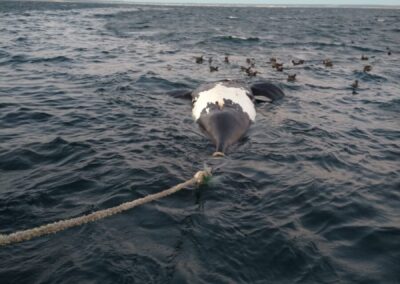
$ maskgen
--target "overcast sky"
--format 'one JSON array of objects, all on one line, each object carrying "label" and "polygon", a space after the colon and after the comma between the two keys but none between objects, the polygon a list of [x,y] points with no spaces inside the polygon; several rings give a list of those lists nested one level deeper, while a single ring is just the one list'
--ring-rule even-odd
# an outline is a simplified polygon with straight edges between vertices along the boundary
[{"label": "overcast sky", "polygon": [[147,3],[188,3],[201,4],[205,3],[210,4],[217,4],[215,3],[224,4],[262,4],[285,5],[285,4],[292,5],[355,5],[396,5],[400,6],[400,0],[247,0],[249,1],[243,0],[119,0],[119,1]]}]

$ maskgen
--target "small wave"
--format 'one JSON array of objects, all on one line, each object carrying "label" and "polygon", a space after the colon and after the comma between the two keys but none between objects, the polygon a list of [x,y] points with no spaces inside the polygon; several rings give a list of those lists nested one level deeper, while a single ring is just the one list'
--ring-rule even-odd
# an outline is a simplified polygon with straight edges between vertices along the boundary
[{"label": "small wave", "polygon": [[9,56],[11,55],[9,53],[5,51],[0,49],[0,58],[5,58]]},{"label": "small wave", "polygon": [[[321,49],[333,47],[333,48],[342,47],[344,46],[344,43],[340,42],[331,42],[313,41],[307,41],[300,44],[304,46],[309,46],[314,48],[318,50],[322,50]],[[279,43],[280,46],[293,47],[299,46],[299,40],[295,40],[297,41],[294,41]]]},{"label": "small wave", "polygon": [[322,138],[320,139],[327,138],[332,139],[332,140],[336,138],[334,134],[333,134],[328,131],[316,126],[313,126],[305,122],[297,121],[289,119],[288,119],[284,121],[285,128],[291,132],[293,134],[299,134],[308,136]]},{"label": "small wave", "polygon": [[12,150],[0,155],[0,169],[9,171],[18,170],[24,170],[32,168],[37,164],[47,163],[52,164],[63,161],[70,160],[71,157],[75,159],[94,152],[91,147],[83,143],[77,142],[69,142],[59,137],[58,137],[47,143],[36,143]]},{"label": "small wave", "polygon": [[5,108],[16,106],[17,106],[17,104],[11,103],[1,103],[0,101],[0,109]]},{"label": "small wave", "polygon": [[9,153],[4,154],[0,156],[0,169],[6,171],[23,170],[30,169],[34,163],[37,157],[35,153],[31,151],[27,150],[20,150],[16,151],[13,151]]},{"label": "small wave", "polygon": [[305,156],[305,160],[313,162],[316,166],[317,164],[317,168],[322,168],[329,172],[333,172],[339,169],[344,169],[346,170],[351,168],[351,165],[346,163],[344,160],[340,159],[339,155],[337,155],[333,153],[323,153],[317,152],[319,153],[307,154]]},{"label": "small wave", "polygon": [[400,99],[394,99],[388,102],[384,102],[379,104],[379,108],[383,109],[384,110],[390,111],[398,113],[400,113]]},{"label": "small wave", "polygon": [[306,83],[305,85],[313,89],[331,90],[335,90],[338,89],[330,86],[325,86],[312,84]]},{"label": "small wave", "polygon": [[228,35],[230,36],[219,36],[212,38],[213,41],[228,42],[240,43],[249,42],[256,42],[260,41],[260,38],[256,37],[246,37],[234,36]]},{"label": "small wave", "polygon": [[27,59],[28,58],[24,55],[15,55],[13,56],[7,60],[2,62],[0,62],[0,66],[1,65],[16,64],[28,62]]},{"label": "small wave", "polygon": [[131,86],[127,85],[123,85],[121,86],[117,86],[116,90],[119,91],[123,92],[133,90],[133,88]]},{"label": "small wave", "polygon": [[400,139],[400,131],[392,129],[384,129],[380,128],[378,129],[374,129],[370,131],[376,136],[379,136],[384,137],[389,140],[395,141],[399,141]]},{"label": "small wave", "polygon": [[151,28],[151,26],[147,24],[137,24],[139,25],[135,25],[129,26],[129,29],[136,29],[138,30],[147,29]]},{"label": "small wave", "polygon": [[0,62],[0,65],[12,65],[16,64],[33,63],[61,63],[70,62],[74,61],[70,58],[65,56],[59,56],[44,58],[31,58],[25,55],[15,55],[10,58],[9,59],[2,62]]},{"label": "small wave", "polygon": [[27,123],[38,122],[43,122],[48,120],[53,117],[51,114],[45,112],[35,111],[25,108],[21,108],[16,111],[9,112],[4,115],[1,119],[5,126],[13,126]]},{"label": "small wave", "polygon": [[98,13],[100,14],[94,14],[93,16],[96,18],[115,18],[117,14],[115,13],[104,14]]},{"label": "small wave", "polygon": [[379,82],[387,82],[388,80],[388,79],[382,76],[372,73],[363,72],[362,70],[357,70],[353,72],[359,80],[360,79],[366,82],[374,81]]},{"label": "small wave", "polygon": [[128,10],[123,10],[125,11],[118,10],[114,13],[111,13],[104,11],[101,13],[97,13],[93,14],[93,17],[96,18],[110,19],[112,22],[115,18],[118,22],[118,20],[126,18],[130,18],[139,11],[141,11],[141,9],[137,8],[131,8]]},{"label": "small wave", "polygon": [[365,131],[358,128],[353,128],[349,130],[348,129],[347,134],[350,136],[355,138],[360,139],[370,140],[370,134]]},{"label": "small wave", "polygon": [[332,140],[336,138],[336,136],[328,131],[318,127],[310,127],[312,128],[302,130],[300,131],[292,131],[293,134],[302,134],[313,137],[317,137],[322,139],[328,137],[326,138],[332,139]]},{"label": "small wave", "polygon": [[161,78],[151,74],[147,74],[139,77],[140,78],[136,81],[136,85],[140,85],[147,86],[146,88],[148,89],[150,88],[161,93],[175,89],[183,88],[187,88],[187,86],[183,84],[177,82],[173,82],[163,78]]},{"label": "small wave", "polygon": [[165,54],[169,55],[176,54],[181,50],[162,50],[158,53],[163,55]]},{"label": "small wave", "polygon": [[80,52],[84,52],[88,51],[88,48],[84,48],[78,47],[80,48],[75,48],[74,51]]},{"label": "small wave", "polygon": [[381,53],[382,51],[382,50],[370,47],[361,46],[355,45],[351,45],[352,48],[359,51],[366,53]]},{"label": "small wave", "polygon": [[74,61],[70,58],[65,56],[54,56],[56,57],[42,58],[37,58],[30,61],[33,63],[50,62],[58,63],[65,62],[69,62]]},{"label": "small wave", "polygon": [[28,38],[26,37],[19,37],[15,39],[15,41],[22,42],[27,41]]}]

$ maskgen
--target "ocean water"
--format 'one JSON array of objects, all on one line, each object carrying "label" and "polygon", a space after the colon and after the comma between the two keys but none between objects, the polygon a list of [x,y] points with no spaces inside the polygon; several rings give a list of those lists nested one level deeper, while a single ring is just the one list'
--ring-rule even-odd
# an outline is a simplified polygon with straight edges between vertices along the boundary
[{"label": "ocean water", "polygon": [[[22,243],[0,248],[0,283],[11,283],[400,283],[400,12],[392,9],[191,7],[0,1],[0,233],[4,234],[103,209],[165,189],[191,177],[195,172],[209,165],[214,169],[214,176],[206,186],[187,190],[107,219]],[[214,148],[192,119],[190,102],[167,95],[171,91],[196,88],[200,83],[225,79],[267,80],[280,86],[287,96],[277,103],[257,105],[257,120],[244,139],[232,147],[224,159],[211,158]],[[246,65],[246,58],[254,58],[259,75],[250,79],[239,68]],[[283,73],[272,69],[269,60],[272,56],[284,63]],[[208,63],[210,56],[220,71],[210,73]],[[305,65],[292,66],[291,60],[305,59]],[[205,63],[196,65],[195,56],[204,55]],[[288,74],[298,74],[295,82],[286,81]],[[322,60],[332,59],[333,67],[324,67]],[[351,85],[356,79],[360,84],[354,95]],[[371,72],[362,72],[366,64],[373,66]],[[227,53],[231,64],[223,63]],[[361,62],[361,54],[370,58]]]}]

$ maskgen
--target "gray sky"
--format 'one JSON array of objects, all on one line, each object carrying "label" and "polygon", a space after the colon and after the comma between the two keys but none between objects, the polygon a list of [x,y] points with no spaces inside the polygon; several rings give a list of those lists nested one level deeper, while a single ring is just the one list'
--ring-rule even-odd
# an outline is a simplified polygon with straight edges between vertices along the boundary
[{"label": "gray sky", "polygon": [[154,3],[180,3],[203,4],[217,4],[215,3],[224,4],[260,4],[285,5],[380,5],[395,5],[400,6],[400,0],[247,0],[249,1],[243,0],[119,0],[126,2]]}]

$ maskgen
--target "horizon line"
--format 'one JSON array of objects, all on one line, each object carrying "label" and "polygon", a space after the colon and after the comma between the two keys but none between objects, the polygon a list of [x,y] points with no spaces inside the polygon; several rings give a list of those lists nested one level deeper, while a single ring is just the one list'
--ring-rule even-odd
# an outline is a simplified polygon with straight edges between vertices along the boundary
[{"label": "horizon line", "polygon": [[99,3],[122,4],[151,5],[168,6],[189,6],[224,7],[254,7],[277,8],[298,8],[308,8],[306,7],[315,8],[359,8],[400,8],[400,5],[386,4],[320,4],[273,4],[245,3],[204,3],[176,2],[173,1],[169,2],[159,2],[155,1],[147,2],[132,0],[0,0],[0,2],[12,1],[23,2],[46,2],[69,3]]}]

